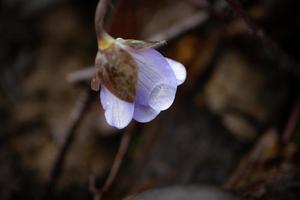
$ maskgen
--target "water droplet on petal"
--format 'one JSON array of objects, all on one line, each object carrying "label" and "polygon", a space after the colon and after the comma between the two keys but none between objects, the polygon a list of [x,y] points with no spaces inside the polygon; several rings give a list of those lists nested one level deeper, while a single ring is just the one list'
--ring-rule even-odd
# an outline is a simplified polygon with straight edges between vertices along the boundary
[{"label": "water droplet on petal", "polygon": [[153,109],[158,110],[165,110],[169,108],[172,104],[175,98],[176,90],[176,88],[170,86],[165,84],[161,84],[157,86],[152,90],[152,91],[149,98],[149,104]]}]

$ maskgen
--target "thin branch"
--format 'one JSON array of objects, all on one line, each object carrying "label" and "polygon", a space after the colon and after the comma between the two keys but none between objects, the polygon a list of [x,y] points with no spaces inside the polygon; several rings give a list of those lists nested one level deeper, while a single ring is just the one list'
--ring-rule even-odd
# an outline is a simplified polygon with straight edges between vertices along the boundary
[{"label": "thin branch", "polygon": [[99,0],[99,2],[98,2],[95,14],[95,27],[96,35],[98,40],[100,39],[104,30],[103,29],[104,24],[104,19],[106,12],[108,6],[109,0]]},{"label": "thin branch", "polygon": [[121,141],[119,147],[114,160],[109,174],[102,188],[97,189],[95,186],[95,181],[93,177],[90,181],[90,190],[94,195],[94,200],[101,200],[102,197],[105,192],[109,190],[119,171],[123,161],[128,149],[130,141],[131,141],[132,135],[136,126],[136,124],[131,124],[131,126],[123,133]]},{"label": "thin branch", "polygon": [[132,134],[134,132],[135,124],[131,124],[131,125],[123,135],[121,141],[119,148],[113,163],[111,170],[107,179],[102,189],[103,192],[107,191],[109,189],[113,182],[120,168],[122,162],[128,149],[129,144],[131,140]]},{"label": "thin branch", "polygon": [[190,30],[194,29],[205,22],[208,17],[208,14],[202,11],[203,12],[198,12],[177,23],[169,28],[158,33],[146,39],[148,41],[160,41],[164,40],[168,41],[173,39],[184,33],[189,31]]},{"label": "thin branch", "polygon": [[94,66],[90,66],[79,70],[72,72],[67,75],[66,80],[71,83],[76,83],[86,81],[90,81],[91,79],[91,78],[95,76],[95,68]]},{"label": "thin branch", "polygon": [[300,77],[300,71],[299,64],[287,54],[260,28],[258,27],[252,19],[245,11],[241,6],[238,1],[234,0],[225,0],[231,8],[237,15],[241,17],[244,22],[245,22],[249,29],[252,33],[263,45],[269,52],[272,56],[272,58],[276,60],[280,67],[284,68],[294,73],[299,79]]},{"label": "thin branch", "polygon": [[76,135],[76,131],[86,112],[88,108],[89,103],[91,99],[91,94],[90,90],[86,90],[82,92],[78,98],[76,103],[70,115],[69,120],[67,127],[65,131],[65,138],[61,147],[58,153],[53,165],[51,169],[50,174],[47,185],[46,190],[42,199],[47,200],[47,199],[51,199],[52,197],[53,192],[61,174],[62,168],[71,146]]}]

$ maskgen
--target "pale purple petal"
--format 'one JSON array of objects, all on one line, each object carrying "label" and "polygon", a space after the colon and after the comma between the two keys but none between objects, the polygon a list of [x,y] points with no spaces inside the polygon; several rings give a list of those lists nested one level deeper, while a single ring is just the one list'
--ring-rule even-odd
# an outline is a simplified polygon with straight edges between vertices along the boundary
[{"label": "pale purple petal", "polygon": [[133,57],[138,65],[139,68],[137,88],[136,102],[142,105],[148,106],[149,105],[155,110],[164,110],[170,107],[174,100],[176,92],[177,86],[177,81],[174,73],[172,69],[165,58],[160,53],[153,49],[147,49],[147,50],[135,52],[130,52]]},{"label": "pale purple petal", "polygon": [[159,84],[161,85],[157,85],[152,91],[149,97],[149,104],[153,109],[158,110],[165,110],[169,108],[172,104],[174,101],[177,88],[177,85],[176,87],[165,84]]},{"label": "pale purple petal", "polygon": [[181,63],[169,58],[167,58],[166,57],[167,61],[171,67],[176,77],[177,81],[177,85],[180,85],[185,81],[187,73],[185,67]]},{"label": "pale purple petal", "polygon": [[139,105],[141,104],[135,104],[134,116],[132,117],[137,121],[143,123],[149,122],[153,120],[160,112],[160,111],[155,110],[149,106]]},{"label": "pale purple petal", "polygon": [[105,111],[105,117],[108,124],[119,129],[125,128],[130,122],[132,120],[133,116],[134,108],[134,104],[122,100],[118,98],[109,91],[106,87],[102,86],[101,89],[100,95],[101,103]]}]

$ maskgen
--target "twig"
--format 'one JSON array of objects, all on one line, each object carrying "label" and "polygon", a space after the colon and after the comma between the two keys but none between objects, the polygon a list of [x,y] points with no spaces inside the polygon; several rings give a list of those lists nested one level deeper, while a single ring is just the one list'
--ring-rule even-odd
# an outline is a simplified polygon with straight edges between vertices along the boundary
[{"label": "twig", "polygon": [[287,126],[286,126],[284,131],[282,137],[284,143],[288,143],[290,140],[296,127],[298,121],[300,116],[300,95],[299,95],[296,102],[295,106],[293,106],[291,115],[289,119],[288,120]]},{"label": "twig", "polygon": [[76,83],[84,81],[90,81],[93,76],[94,78],[95,72],[95,67],[93,66],[89,67],[86,67],[83,69],[72,72],[68,74],[66,78],[68,82],[72,83]]},{"label": "twig", "polygon": [[116,177],[120,169],[122,163],[127,152],[132,136],[133,133],[136,126],[136,124],[131,124],[131,126],[123,133],[121,141],[119,147],[114,160],[109,174],[102,188],[99,188],[99,189],[95,187],[95,181],[93,177],[90,181],[90,190],[94,195],[94,200],[101,200],[102,197],[105,192],[108,191]]},{"label": "twig", "polygon": [[244,22],[245,22],[249,29],[252,33],[263,45],[269,52],[272,56],[272,58],[276,60],[280,67],[284,68],[291,71],[292,72],[299,78],[300,78],[300,71],[299,64],[281,49],[264,31],[256,25],[249,15],[245,12],[239,3],[235,0],[225,0],[231,8],[237,15],[241,17]]},{"label": "twig", "polygon": [[166,30],[164,30],[146,39],[146,40],[151,41],[159,41],[164,40],[168,41],[171,40],[184,33],[199,26],[199,24],[201,24],[208,18],[208,14],[202,11],[203,12],[198,12],[185,19],[184,18],[181,22],[177,23]]},{"label": "twig", "polygon": [[70,115],[69,121],[67,127],[65,131],[65,138],[61,147],[58,153],[53,165],[51,169],[50,174],[47,185],[46,190],[42,199],[47,200],[52,198],[52,194],[57,182],[58,182],[64,163],[74,139],[76,135],[76,131],[86,112],[90,101],[91,99],[91,94],[90,90],[86,90],[82,92],[78,98],[76,103]]}]

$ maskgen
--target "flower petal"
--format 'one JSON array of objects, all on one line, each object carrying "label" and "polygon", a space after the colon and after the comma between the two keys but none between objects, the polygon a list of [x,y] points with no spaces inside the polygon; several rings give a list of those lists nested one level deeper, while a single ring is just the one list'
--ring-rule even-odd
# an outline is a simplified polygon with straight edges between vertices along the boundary
[{"label": "flower petal", "polygon": [[118,98],[109,91],[106,87],[102,86],[101,89],[100,95],[101,103],[105,111],[105,117],[108,124],[119,129],[125,128],[130,122],[132,120],[133,116],[134,108],[134,104],[122,100]]},{"label": "flower petal", "polygon": [[164,110],[171,106],[171,105],[174,100],[177,87],[177,81],[174,73],[166,58],[162,56],[159,52],[151,48],[146,50],[141,51],[129,52],[133,57],[138,65],[138,78],[136,98],[136,102],[142,105],[148,106],[149,105],[155,110]]},{"label": "flower petal", "polygon": [[169,58],[166,58],[167,61],[171,67],[172,68],[177,80],[177,85],[181,85],[186,79],[187,72],[186,71],[185,67],[181,63]]},{"label": "flower petal", "polygon": [[169,85],[165,84],[159,84],[161,85],[157,85],[152,91],[149,97],[149,104],[153,109],[158,110],[165,110],[169,108],[172,104],[174,101],[177,88],[178,87],[173,87]]},{"label": "flower petal", "polygon": [[139,105],[141,104],[135,104],[134,116],[133,117],[135,120],[139,122],[144,123],[151,121],[161,112],[156,110],[155,110],[149,106]]}]

